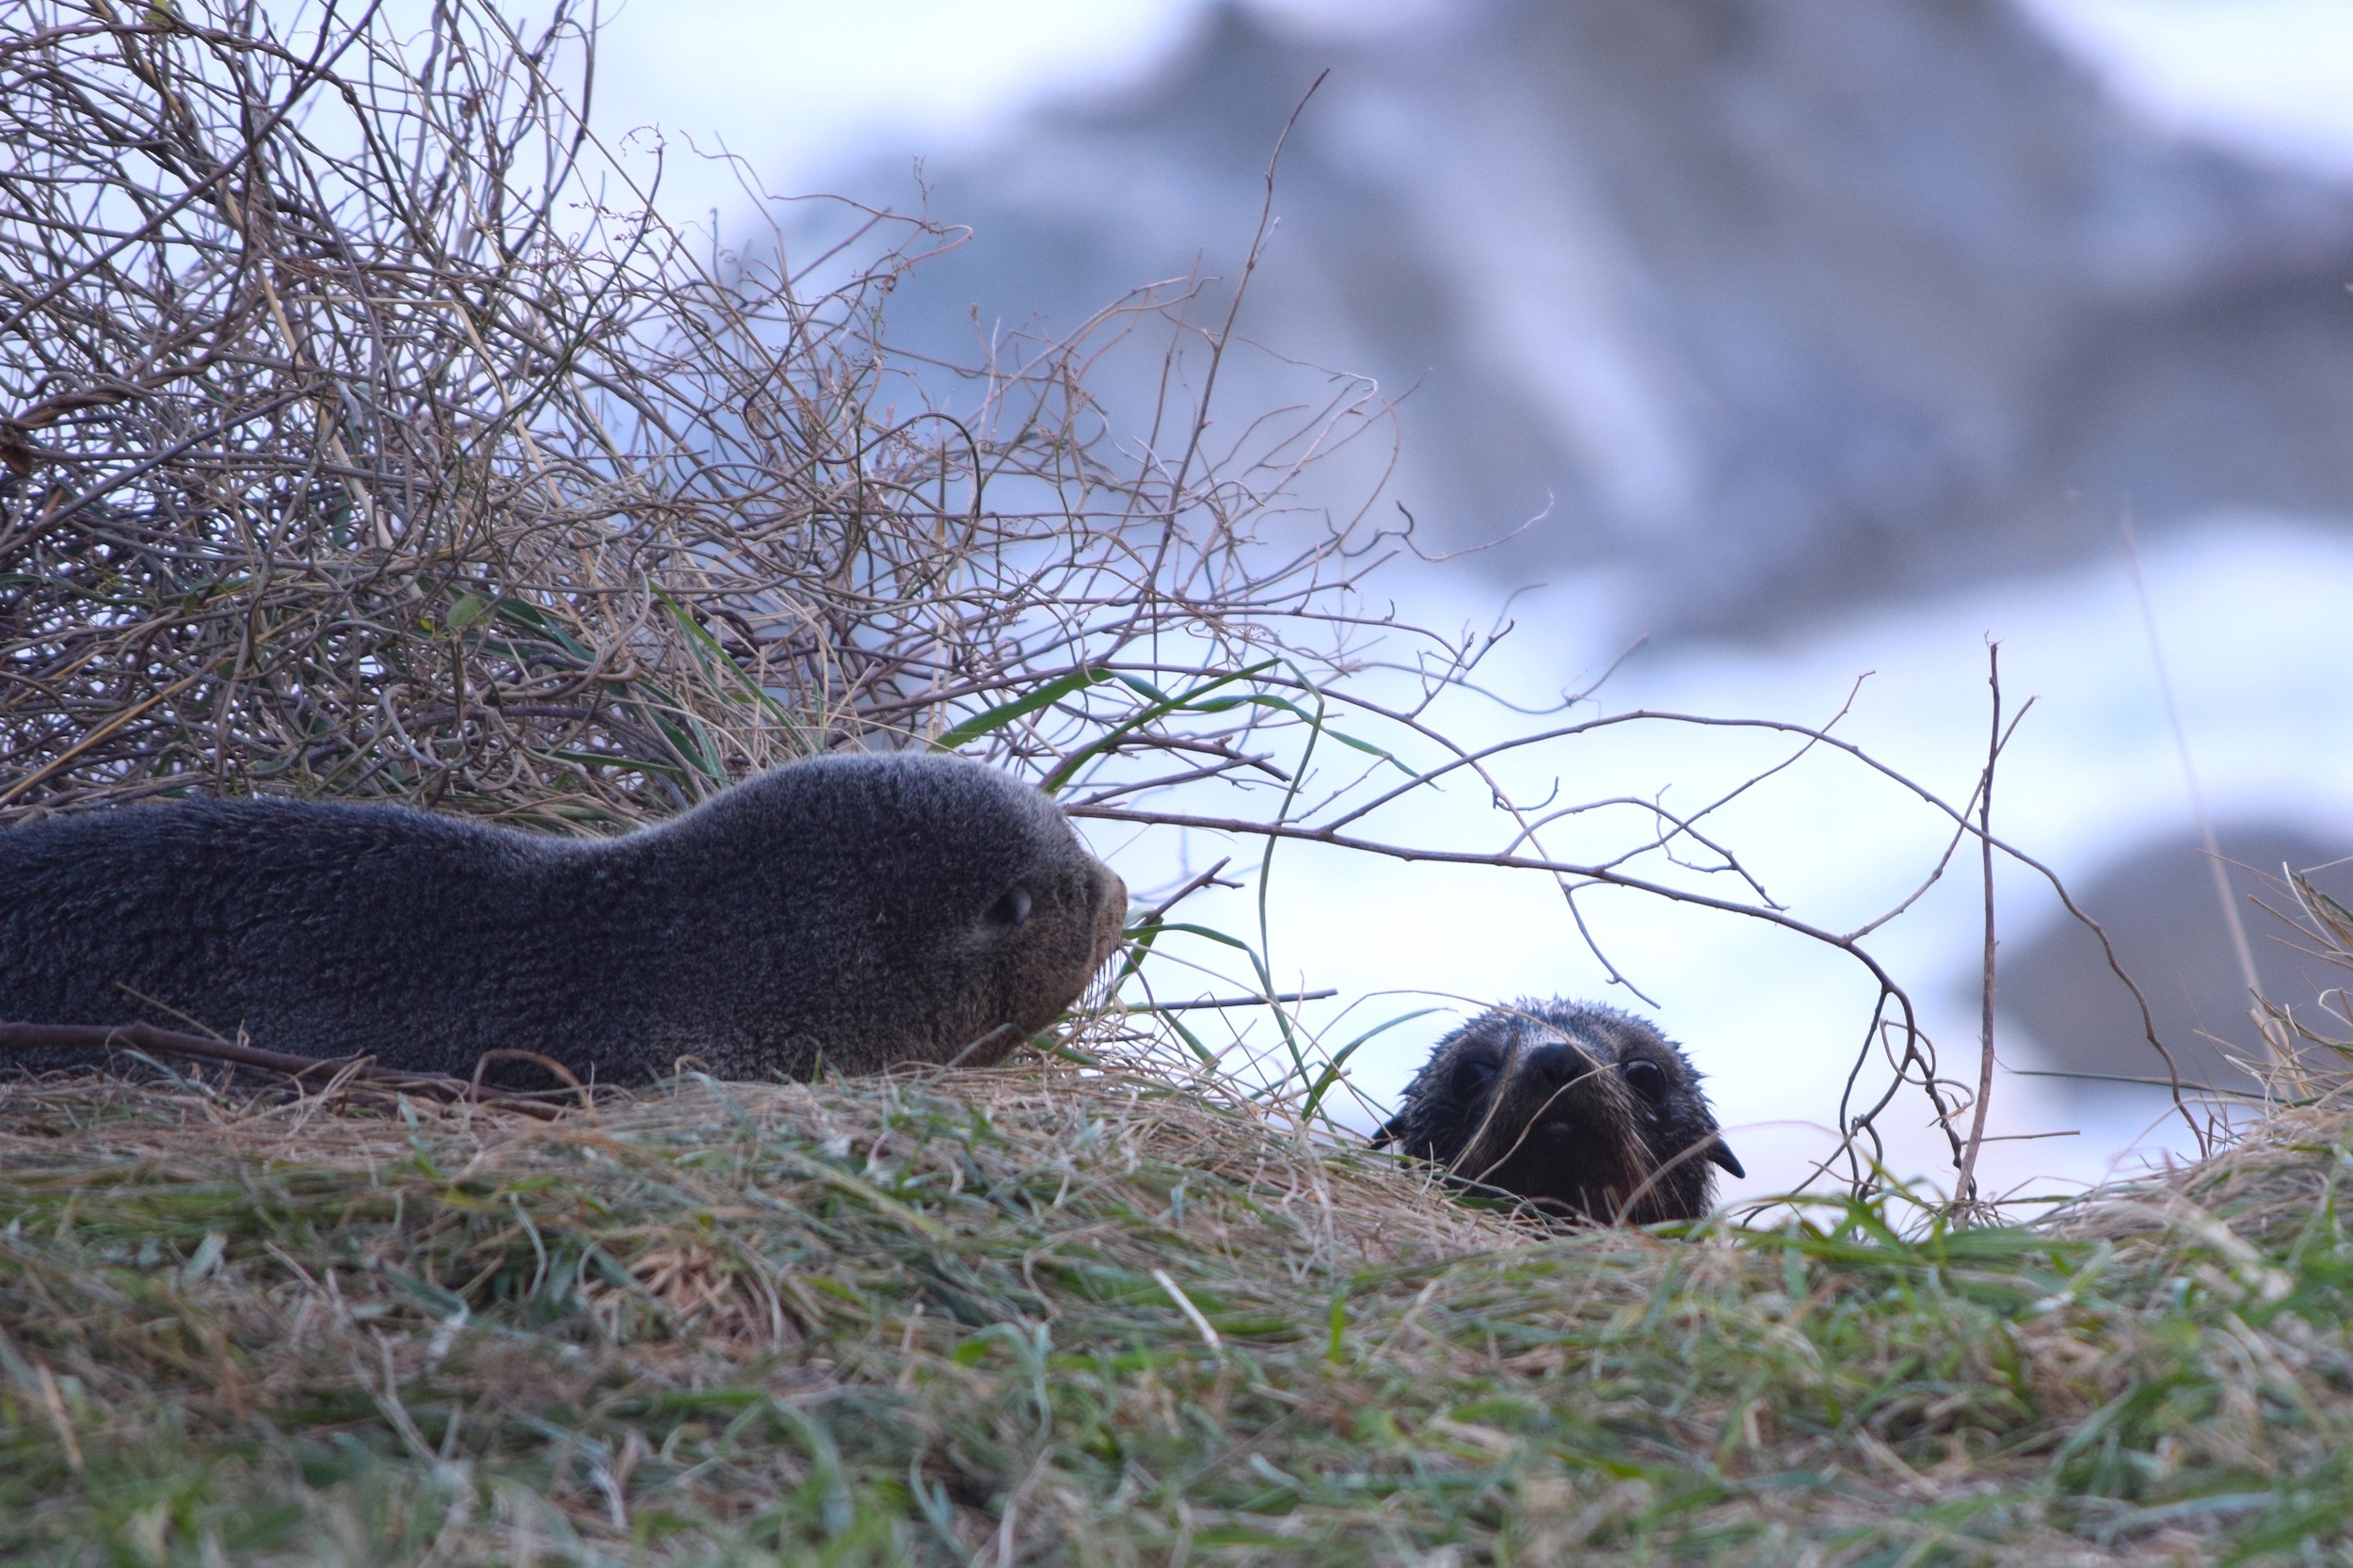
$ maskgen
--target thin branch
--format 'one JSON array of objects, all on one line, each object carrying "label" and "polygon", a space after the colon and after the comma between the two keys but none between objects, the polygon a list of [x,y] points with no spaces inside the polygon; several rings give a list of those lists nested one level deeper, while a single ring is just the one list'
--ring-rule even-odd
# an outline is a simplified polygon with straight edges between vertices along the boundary
[{"label": "thin branch", "polygon": [[1996,977],[1996,923],[1993,872],[1993,842],[1991,824],[1995,771],[2004,739],[1998,662],[1999,644],[1989,639],[1990,727],[1986,760],[1977,793],[1978,805],[1978,840],[1981,852],[1983,928],[1979,1075],[1967,1140],[1954,1195],[1966,1213],[1979,1202],[1975,1165],[1984,1142],[1995,1062],[1993,1035]]},{"label": "thin branch", "polygon": [[84,1026],[0,1023],[0,1052],[58,1049],[103,1054],[120,1050],[185,1059],[270,1072],[305,1088],[333,1082],[364,1084],[371,1088],[451,1103],[469,1103],[513,1111],[540,1119],[552,1119],[561,1109],[542,1100],[483,1087],[480,1083],[443,1075],[404,1073],[375,1067],[362,1056],[315,1060],[163,1029],[142,1023],[109,1026]]}]

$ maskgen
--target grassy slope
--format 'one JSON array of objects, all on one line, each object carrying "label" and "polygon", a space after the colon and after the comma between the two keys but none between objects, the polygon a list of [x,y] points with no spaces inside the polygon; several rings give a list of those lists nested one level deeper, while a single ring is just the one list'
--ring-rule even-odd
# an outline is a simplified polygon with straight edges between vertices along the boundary
[{"label": "grassy slope", "polygon": [[2309,1112],[2176,1182],[2115,1194],[2056,1227],[1898,1239],[1872,1210],[1824,1208],[1812,1228],[1675,1240],[1635,1234],[1545,1235],[1453,1204],[1367,1156],[1306,1156],[1273,1128],[1145,1080],[1030,1071],[803,1089],[686,1084],[552,1126],[437,1110],[345,1115],[98,1085],[0,1091],[0,1559],[84,1562],[862,1561],[1694,1561],[1888,1563],[2344,1560],[2353,1481],[2353,1367],[2345,1329],[2353,1257],[2333,1199],[2353,1124]]}]

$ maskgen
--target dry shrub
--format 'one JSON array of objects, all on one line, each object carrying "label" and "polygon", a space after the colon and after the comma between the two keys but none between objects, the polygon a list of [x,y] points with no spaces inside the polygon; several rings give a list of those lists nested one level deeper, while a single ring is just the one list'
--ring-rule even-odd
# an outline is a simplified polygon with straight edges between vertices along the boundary
[{"label": "dry shrub", "polygon": [[[485,6],[441,5],[408,37],[378,8],[280,20],[219,0],[132,9],[0,2],[0,818],[187,791],[415,797],[444,808],[580,829],[669,812],[760,766],[832,746],[951,741],[1046,770],[1142,705],[1149,673],[1227,669],[1328,624],[1342,532],[1303,520],[1274,556],[1254,536],[1298,464],[1368,413],[1357,396],[1213,449],[1201,405],[1167,410],[1168,453],[1112,449],[1079,379],[1087,353],[1128,323],[1182,302],[1144,296],[1079,341],[1036,345],[931,388],[883,345],[880,312],[896,279],[951,235],[929,224],[840,207],[792,216],[735,250],[664,223],[634,181],[660,161],[610,156],[556,79],[587,67],[589,38],[567,13],[527,40]],[[1222,768],[1213,732],[1191,755]],[[1129,685],[1092,696],[1115,665]]]}]

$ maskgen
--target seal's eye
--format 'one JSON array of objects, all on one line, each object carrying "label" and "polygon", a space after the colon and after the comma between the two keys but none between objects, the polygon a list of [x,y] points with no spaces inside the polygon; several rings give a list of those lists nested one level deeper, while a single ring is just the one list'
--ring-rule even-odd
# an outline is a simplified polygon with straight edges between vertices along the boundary
[{"label": "seal's eye", "polygon": [[1638,1058],[1624,1064],[1623,1071],[1626,1082],[1644,1100],[1656,1106],[1664,1098],[1668,1091],[1668,1078],[1664,1069],[1657,1063],[1646,1059]]},{"label": "seal's eye", "polygon": [[1452,1073],[1450,1089],[1457,1099],[1467,1099],[1483,1092],[1497,1076],[1497,1068],[1494,1062],[1481,1058],[1468,1058],[1457,1064]]},{"label": "seal's eye", "polygon": [[986,917],[991,923],[1006,929],[1018,928],[1028,920],[1032,908],[1032,895],[1022,887],[1016,885],[1005,892],[990,908]]}]

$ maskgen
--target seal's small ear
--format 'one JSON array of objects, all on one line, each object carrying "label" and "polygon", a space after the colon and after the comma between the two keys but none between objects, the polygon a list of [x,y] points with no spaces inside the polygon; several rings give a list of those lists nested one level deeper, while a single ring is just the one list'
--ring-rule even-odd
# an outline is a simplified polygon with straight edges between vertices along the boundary
[{"label": "seal's small ear", "polygon": [[1736,1178],[1745,1178],[1745,1171],[1740,1162],[1720,1135],[1711,1140],[1705,1158],[1711,1162],[1723,1169]]}]

